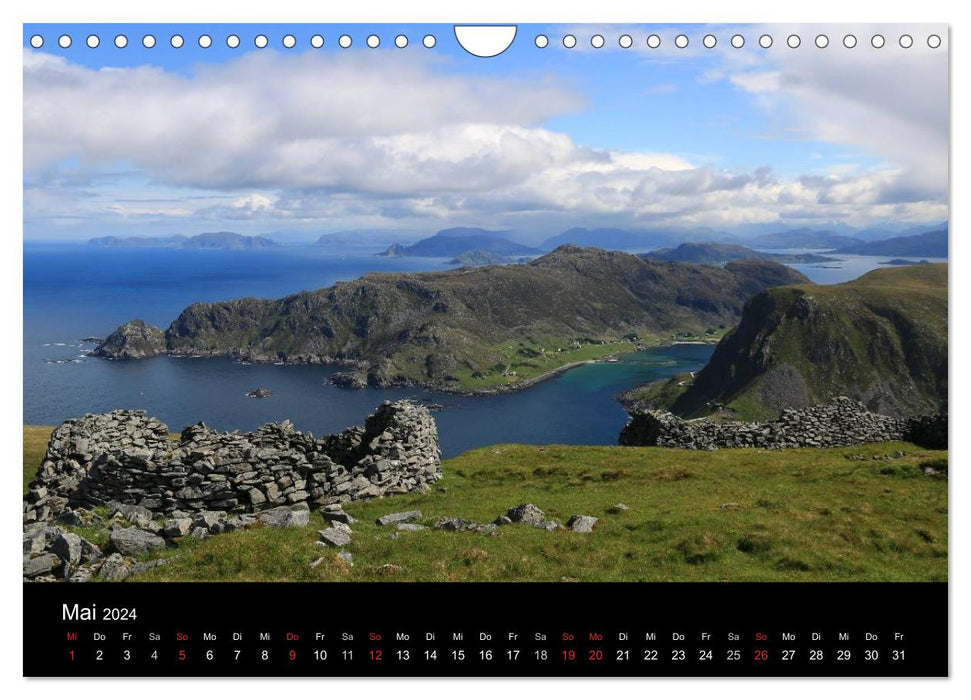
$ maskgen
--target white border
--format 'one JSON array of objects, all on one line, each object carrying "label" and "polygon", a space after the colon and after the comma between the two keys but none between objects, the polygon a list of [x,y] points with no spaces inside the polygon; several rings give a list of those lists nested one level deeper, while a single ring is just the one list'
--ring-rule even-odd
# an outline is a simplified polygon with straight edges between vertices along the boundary
[{"label": "white border", "polygon": [[[842,0],[815,0],[802,6],[767,0],[750,1],[698,0],[663,4],[631,0],[600,0],[583,5],[553,0],[481,0],[478,4],[428,0],[359,0],[353,3],[311,3],[304,0],[277,0],[264,4],[222,0],[168,0],[160,2],[45,0],[2,9],[2,103],[4,150],[2,169],[3,219],[0,279],[9,335],[0,351],[5,391],[0,422],[7,485],[2,516],[5,548],[13,549],[19,524],[19,488],[11,483],[19,475],[22,405],[21,344],[15,336],[22,327],[21,229],[22,223],[22,75],[21,68],[22,22],[411,22],[490,23],[539,22],[951,22],[952,122],[964,129],[952,132],[952,192],[963,192],[968,182],[968,72],[960,42],[966,24],[958,22],[956,3],[940,0],[900,3],[853,3]],[[353,700],[374,695],[392,695],[403,700],[434,698],[507,698],[528,694],[566,698],[604,694],[614,697],[767,697],[808,698],[877,695],[882,700],[928,694],[932,697],[968,697],[971,653],[968,592],[968,483],[963,458],[969,454],[968,433],[953,428],[951,492],[951,681],[861,680],[839,681],[568,680],[482,681],[241,680],[150,682],[126,681],[23,681],[20,630],[22,611],[19,554],[5,551],[0,579],[6,624],[0,639],[0,656],[5,676],[13,680],[3,691],[31,699],[48,697],[103,698],[106,693],[136,696],[141,700],[219,693],[243,700],[281,691],[294,694],[339,694]],[[951,202],[951,287],[951,358],[967,358],[969,279],[962,276],[965,250],[960,196]],[[960,427],[969,390],[967,369],[953,362],[950,375],[952,425]]]}]

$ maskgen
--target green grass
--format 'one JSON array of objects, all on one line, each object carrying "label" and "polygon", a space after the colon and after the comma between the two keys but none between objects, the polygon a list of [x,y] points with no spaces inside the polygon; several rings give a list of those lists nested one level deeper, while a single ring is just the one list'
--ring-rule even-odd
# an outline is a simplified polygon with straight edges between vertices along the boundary
[{"label": "green grass", "polygon": [[[170,565],[143,574],[139,580],[262,581],[557,581],[565,579],[587,581],[939,581],[947,578],[947,482],[923,476],[921,463],[948,458],[946,452],[925,450],[905,442],[832,449],[771,451],[750,449],[700,452],[646,448],[499,445],[475,450],[443,463],[445,478],[427,495],[408,495],[347,505],[347,511],[359,519],[349,551],[355,556],[352,568],[337,559],[335,551],[315,547],[316,529],[324,525],[315,512],[311,528],[283,530],[259,528],[187,543],[166,553]],[[376,527],[374,518],[393,511],[420,508],[425,525],[444,515],[489,522],[512,505],[531,501],[562,523],[573,513],[601,517],[595,533],[549,532],[517,525],[503,527],[494,535],[436,531],[406,532],[392,540],[393,527]],[[25,428],[25,481],[43,453],[44,429]],[[609,507],[624,501],[631,510],[610,515]],[[901,459],[872,459],[899,451],[906,453]],[[309,564],[322,556],[326,561],[312,569]],[[388,573],[386,563],[402,568]]]}]

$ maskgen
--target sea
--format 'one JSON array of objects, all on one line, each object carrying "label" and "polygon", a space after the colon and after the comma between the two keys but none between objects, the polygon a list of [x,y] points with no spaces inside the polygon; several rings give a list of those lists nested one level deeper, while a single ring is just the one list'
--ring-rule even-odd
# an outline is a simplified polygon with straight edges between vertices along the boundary
[{"label": "sea", "polygon": [[[615,395],[636,385],[703,367],[714,348],[681,343],[623,355],[618,361],[580,366],[520,392],[491,396],[465,396],[408,388],[345,390],[326,384],[327,375],[339,369],[324,366],[243,364],[227,359],[161,357],[131,362],[103,360],[86,356],[96,343],[83,339],[104,337],[121,324],[137,317],[164,329],[188,304],[249,296],[271,298],[354,279],[371,272],[407,272],[448,269],[445,259],[379,257],[372,249],[290,246],[258,251],[98,248],[83,244],[24,243],[23,418],[25,424],[53,425],[72,417],[119,408],[143,408],[176,431],[200,421],[220,430],[251,430],[266,422],[290,419],[298,429],[322,436],[358,424],[383,401],[405,398],[442,406],[435,414],[444,456],[453,456],[473,448],[499,443],[614,445],[627,418]],[[850,280],[879,265],[883,259],[845,256],[840,263],[795,266],[815,281],[828,284]],[[246,393],[262,385],[274,393],[266,399],[248,398]]]}]

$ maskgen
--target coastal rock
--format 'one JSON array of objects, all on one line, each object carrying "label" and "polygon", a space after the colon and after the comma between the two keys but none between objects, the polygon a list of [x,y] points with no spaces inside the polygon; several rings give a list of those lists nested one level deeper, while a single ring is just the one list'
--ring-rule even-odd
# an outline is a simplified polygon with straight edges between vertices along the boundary
[{"label": "coastal rock", "polygon": [[166,345],[164,331],[160,328],[148,324],[141,320],[136,319],[121,326],[112,333],[91,352],[91,356],[113,359],[141,359],[166,353]]},{"label": "coastal rock", "polygon": [[326,382],[337,387],[349,389],[362,389],[367,387],[368,383],[366,374],[355,371],[353,372],[335,372],[327,377]]}]

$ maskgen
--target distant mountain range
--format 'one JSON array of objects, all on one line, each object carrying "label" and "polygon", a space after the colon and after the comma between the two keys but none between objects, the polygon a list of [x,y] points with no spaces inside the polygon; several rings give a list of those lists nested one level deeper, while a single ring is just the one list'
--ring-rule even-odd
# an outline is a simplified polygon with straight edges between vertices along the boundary
[{"label": "distant mountain range", "polygon": [[914,256],[928,258],[948,258],[948,232],[946,228],[941,230],[868,242],[864,242],[839,248],[831,252],[841,254],[851,254],[881,256]]},{"label": "distant mountain range", "polygon": [[390,257],[408,256],[413,257],[446,257],[453,258],[472,250],[500,256],[529,256],[542,254],[541,250],[516,243],[504,237],[505,232],[474,228],[453,228],[443,230],[431,237],[423,239],[412,245],[406,246],[396,243],[379,255]]},{"label": "distant mountain range", "polygon": [[575,227],[545,240],[540,246],[545,250],[551,250],[566,244],[604,248],[610,250],[622,250],[626,251],[637,250],[645,251],[664,246],[675,245],[691,235],[683,231],[633,230],[614,228],[600,228],[592,229]]},{"label": "distant mountain range", "polygon": [[757,248],[790,248],[831,249],[844,247],[865,243],[862,239],[840,234],[827,230],[795,229],[760,235],[745,241],[751,246]]},{"label": "distant mountain range", "polygon": [[127,247],[150,247],[198,249],[239,250],[249,249],[272,248],[279,247],[278,243],[262,236],[248,236],[230,232],[211,232],[188,237],[181,235],[166,237],[123,237],[109,236],[89,239],[89,244],[96,247],[104,248]]},{"label": "distant mountain range", "polygon": [[784,264],[833,262],[838,259],[814,254],[780,254],[760,252],[740,245],[711,242],[684,243],[674,248],[664,248],[642,254],[643,258],[713,265],[721,265],[731,260],[748,259],[770,260]]}]

